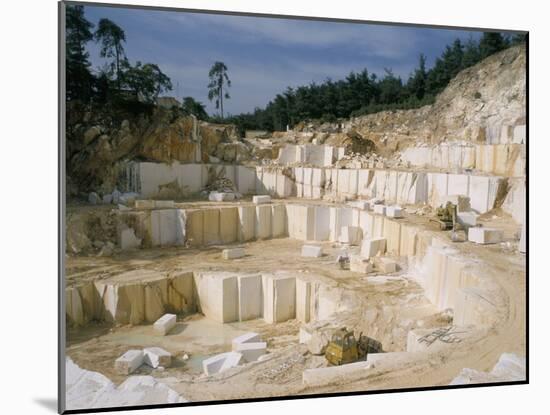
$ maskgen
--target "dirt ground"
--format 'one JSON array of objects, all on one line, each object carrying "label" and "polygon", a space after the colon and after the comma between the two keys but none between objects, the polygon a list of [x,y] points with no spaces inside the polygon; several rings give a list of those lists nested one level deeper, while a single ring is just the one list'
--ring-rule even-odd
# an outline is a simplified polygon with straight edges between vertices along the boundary
[{"label": "dirt ground", "polygon": [[[174,354],[174,366],[161,371],[143,368],[137,373],[151,374],[191,401],[219,400],[332,392],[390,389],[412,387],[446,385],[465,367],[489,372],[503,352],[525,355],[525,311],[526,287],[525,258],[506,243],[483,247],[467,242],[452,245],[464,256],[475,262],[487,264],[484,269],[500,288],[507,313],[497,326],[487,331],[476,332],[460,343],[432,353],[425,353],[413,361],[398,358],[390,364],[391,370],[371,370],[360,376],[322,387],[307,388],[302,385],[303,369],[327,365],[323,357],[310,355],[304,345],[298,344],[299,322],[292,320],[282,324],[270,325],[260,320],[220,325],[197,314],[178,320],[178,325],[172,334],[163,338],[153,335],[151,326],[120,327],[114,328],[104,325],[92,325],[85,328],[68,330],[67,355],[83,368],[101,372],[118,384],[126,378],[113,372],[114,360],[131,347],[161,346]],[[110,257],[84,256],[67,256],[67,285],[87,280],[104,278],[131,270],[145,269],[166,272],[178,270],[209,271],[266,272],[283,270],[314,275],[355,296],[358,301],[357,309],[348,314],[347,325],[360,328],[368,335],[382,340],[386,351],[404,351],[407,331],[429,321],[429,327],[446,323],[424,297],[422,289],[411,275],[405,264],[401,262],[401,270],[391,276],[366,276],[339,269],[334,260],[341,249],[335,244],[323,243],[325,255],[321,258],[302,258],[299,253],[303,242],[286,238],[240,244],[245,247],[247,255],[241,259],[224,261],[221,256],[222,246],[213,246],[203,249],[192,249],[180,247],[151,249],[120,253]],[[265,360],[247,364],[207,378],[201,374],[200,362],[206,356],[230,350],[230,339],[248,331],[257,331],[268,341],[268,354]],[[505,215],[495,212],[482,218],[484,223],[504,230],[506,238],[513,238],[518,230]],[[414,216],[405,220],[420,224],[427,229],[434,229],[424,217]],[[375,309],[379,316],[367,322],[366,313]],[[189,360],[182,359],[187,353]]]}]

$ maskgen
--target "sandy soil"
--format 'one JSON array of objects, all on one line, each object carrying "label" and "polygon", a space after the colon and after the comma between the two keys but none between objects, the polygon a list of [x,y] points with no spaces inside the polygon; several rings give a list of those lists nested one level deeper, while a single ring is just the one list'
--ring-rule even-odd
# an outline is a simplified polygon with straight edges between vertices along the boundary
[{"label": "sandy soil", "polygon": [[[325,365],[324,358],[310,355],[304,346],[297,343],[299,324],[295,321],[273,326],[257,321],[234,324],[215,324],[200,316],[190,316],[179,322],[174,334],[160,339],[151,335],[149,326],[111,328],[101,325],[68,331],[67,353],[82,367],[104,373],[117,383],[125,379],[115,374],[112,369],[114,359],[133,346],[140,347],[158,345],[172,352],[176,357],[174,367],[161,372],[142,369],[158,378],[192,401],[231,399],[317,393],[388,389],[425,386],[446,385],[465,367],[489,371],[503,352],[511,352],[525,356],[526,288],[525,258],[506,243],[482,247],[466,242],[452,245],[464,256],[478,263],[485,263],[485,271],[499,286],[507,312],[500,323],[488,331],[475,331],[461,343],[420,355],[415,359],[398,359],[383,370],[371,370],[363,375],[322,387],[307,388],[302,385],[302,370]],[[445,323],[423,297],[421,287],[406,274],[406,268],[392,277],[366,277],[340,269],[333,262],[340,248],[330,243],[323,244],[326,255],[319,259],[299,257],[302,242],[289,239],[275,239],[244,244],[248,256],[238,260],[224,261],[221,257],[221,246],[213,246],[205,249],[163,248],[121,253],[111,257],[69,256],[67,260],[67,280],[69,285],[85,280],[103,278],[134,269],[148,269],[160,271],[186,270],[265,271],[285,270],[313,274],[355,294],[360,300],[360,306],[352,319],[346,322],[365,330],[368,336],[398,339],[393,343],[384,342],[385,349],[391,351],[404,350],[406,335],[412,324],[400,316],[397,322],[386,316],[378,321],[377,325],[389,324],[393,327],[364,327],[365,310],[408,307],[420,313],[408,316],[410,320],[432,319],[430,327]],[[259,331],[268,341],[269,356],[265,361],[252,363],[208,378],[199,375],[201,357],[228,350],[228,339],[249,330]],[[506,238],[513,238],[518,229],[505,214],[495,212],[482,218],[484,223],[504,230]],[[406,219],[428,229],[436,229],[425,217],[414,216]],[[387,331],[402,330],[393,337],[387,337]],[[192,357],[188,362],[180,359],[186,352]]]}]

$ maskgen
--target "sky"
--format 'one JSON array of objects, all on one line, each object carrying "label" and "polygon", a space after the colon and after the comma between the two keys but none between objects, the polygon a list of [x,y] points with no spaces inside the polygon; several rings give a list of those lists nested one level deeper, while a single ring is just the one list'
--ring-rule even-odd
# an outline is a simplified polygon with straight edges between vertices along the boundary
[{"label": "sky", "polygon": [[[479,40],[480,32],[398,26],[224,15],[91,6],[85,6],[85,17],[96,26],[100,18],[108,18],[121,27],[126,33],[125,51],[130,62],[155,63],[171,78],[174,89],[163,95],[179,98],[191,96],[204,104],[211,115],[216,113],[215,105],[207,99],[208,72],[214,61],[222,61],[227,65],[231,86],[229,92],[232,98],[224,103],[225,114],[236,114],[253,111],[257,107],[264,108],[276,94],[284,91],[288,86],[295,87],[315,82],[319,83],[329,78],[336,81],[342,79],[352,71],[358,72],[365,68],[371,73],[384,76],[384,68],[389,68],[405,81],[417,65],[420,52],[426,55],[428,69],[448,44],[459,38],[465,42],[471,37]],[[87,44],[92,67],[96,69],[108,62],[99,56],[99,46],[92,41]]]}]

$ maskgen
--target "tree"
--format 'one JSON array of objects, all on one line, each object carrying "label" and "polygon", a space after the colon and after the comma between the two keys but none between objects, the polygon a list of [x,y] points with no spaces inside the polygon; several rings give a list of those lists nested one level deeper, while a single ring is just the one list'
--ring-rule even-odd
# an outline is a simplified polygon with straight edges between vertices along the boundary
[{"label": "tree", "polygon": [[86,43],[92,39],[92,32],[93,24],[84,18],[84,7],[80,5],[72,5],[68,4],[66,10],[66,87],[68,100],[79,99],[86,102],[92,95],[93,76],[89,70],[90,64],[89,59],[89,55],[85,48]]},{"label": "tree", "polygon": [[182,108],[185,113],[194,115],[200,120],[208,120],[208,115],[206,111],[205,107],[201,102],[197,101],[192,97],[188,96],[183,98]]},{"label": "tree", "polygon": [[117,85],[120,90],[121,82],[121,69],[122,65],[126,60],[126,55],[122,44],[126,41],[125,33],[123,29],[110,20],[102,17],[99,22],[98,27],[94,34],[94,38],[96,42],[101,43],[100,56],[104,58],[115,58],[111,66],[111,72],[117,73],[116,74]]},{"label": "tree", "polygon": [[413,76],[408,80],[407,86],[409,93],[415,97],[419,100],[423,99],[426,93],[426,83],[427,79],[426,64],[426,56],[423,54],[419,54],[419,66],[415,71]]},{"label": "tree", "polygon": [[209,72],[209,77],[210,81],[208,85],[208,99],[211,101],[215,99],[215,103],[216,109],[221,109],[221,118],[223,119],[224,115],[223,102],[224,99],[230,99],[230,96],[226,89],[231,86],[231,82],[227,74],[227,66],[222,62],[216,61],[211,68]]},{"label": "tree", "polygon": [[164,74],[156,64],[149,63],[143,64],[139,61],[132,67],[126,60],[121,64],[124,69],[121,81],[130,89],[135,93],[137,97],[149,103],[153,103],[160,93],[171,90],[172,86],[170,78]]},{"label": "tree", "polygon": [[479,48],[477,43],[476,43],[471,36],[467,42],[466,42],[464,50],[462,65],[462,69],[472,66],[476,64],[481,60]]},{"label": "tree", "polygon": [[481,59],[483,59],[487,57],[508,47],[509,45],[507,39],[503,37],[501,33],[497,32],[484,32],[480,40],[479,47]]}]

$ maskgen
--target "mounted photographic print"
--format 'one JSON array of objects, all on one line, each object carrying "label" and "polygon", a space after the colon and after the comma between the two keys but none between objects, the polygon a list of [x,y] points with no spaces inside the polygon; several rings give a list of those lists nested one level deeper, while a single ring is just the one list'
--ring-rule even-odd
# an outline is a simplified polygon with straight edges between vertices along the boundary
[{"label": "mounted photographic print", "polygon": [[527,136],[527,32],[289,16],[280,16],[91,3],[60,2],[60,334],[59,411],[65,413],[330,396],[362,393],[527,383]]}]

